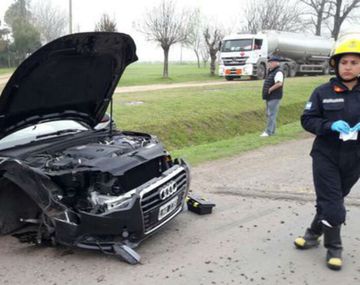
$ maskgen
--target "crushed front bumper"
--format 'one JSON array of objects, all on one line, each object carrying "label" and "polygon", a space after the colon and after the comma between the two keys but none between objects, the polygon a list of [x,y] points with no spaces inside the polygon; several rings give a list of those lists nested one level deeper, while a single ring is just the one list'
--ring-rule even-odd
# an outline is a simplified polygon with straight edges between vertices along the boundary
[{"label": "crushed front bumper", "polygon": [[184,206],[186,197],[189,189],[190,177],[188,165],[182,160],[175,160],[174,165],[159,177],[153,179],[131,191],[126,194],[128,198],[125,203],[119,198],[111,201],[108,205],[108,210],[101,214],[93,214],[86,212],[75,213],[69,211],[65,211],[63,216],[55,218],[55,240],[57,243],[84,248],[101,250],[105,253],[114,254],[119,251],[119,246],[125,245],[130,248],[134,248],[143,240],[155,232],[171,220],[180,213]]}]

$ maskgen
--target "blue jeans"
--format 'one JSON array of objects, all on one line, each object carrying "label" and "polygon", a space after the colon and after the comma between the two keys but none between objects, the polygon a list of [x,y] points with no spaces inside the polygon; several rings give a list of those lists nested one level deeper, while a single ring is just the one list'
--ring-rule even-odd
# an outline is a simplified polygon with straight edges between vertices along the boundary
[{"label": "blue jeans", "polygon": [[275,133],[276,125],[276,119],[278,112],[280,104],[280,99],[274,99],[272,100],[266,101],[266,108],[267,124],[265,132],[270,135],[272,135]]}]

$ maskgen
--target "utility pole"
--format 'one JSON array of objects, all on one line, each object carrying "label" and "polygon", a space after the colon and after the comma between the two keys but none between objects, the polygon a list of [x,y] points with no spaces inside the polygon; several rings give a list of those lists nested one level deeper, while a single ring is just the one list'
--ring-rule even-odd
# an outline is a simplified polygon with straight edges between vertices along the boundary
[{"label": "utility pole", "polygon": [[72,0],[69,0],[69,34],[72,34]]}]

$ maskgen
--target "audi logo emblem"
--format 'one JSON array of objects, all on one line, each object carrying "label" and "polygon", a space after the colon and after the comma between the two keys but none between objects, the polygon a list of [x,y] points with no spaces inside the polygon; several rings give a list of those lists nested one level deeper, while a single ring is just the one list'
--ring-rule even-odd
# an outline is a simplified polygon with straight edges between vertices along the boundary
[{"label": "audi logo emblem", "polygon": [[176,182],[170,182],[161,188],[160,191],[159,195],[161,200],[164,200],[171,196],[177,191],[177,187]]}]

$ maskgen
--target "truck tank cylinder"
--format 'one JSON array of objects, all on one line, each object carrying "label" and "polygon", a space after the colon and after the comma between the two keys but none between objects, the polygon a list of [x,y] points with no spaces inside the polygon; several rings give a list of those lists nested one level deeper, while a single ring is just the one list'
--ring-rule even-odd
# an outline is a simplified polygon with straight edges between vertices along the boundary
[{"label": "truck tank cylinder", "polygon": [[294,60],[304,60],[312,56],[317,56],[324,57],[328,56],[334,43],[333,39],[327,39],[322,37],[298,33],[283,32],[273,31],[269,31],[265,33],[267,37],[268,41],[268,52],[271,53],[277,52],[277,54],[281,56],[286,58],[290,58]]}]

